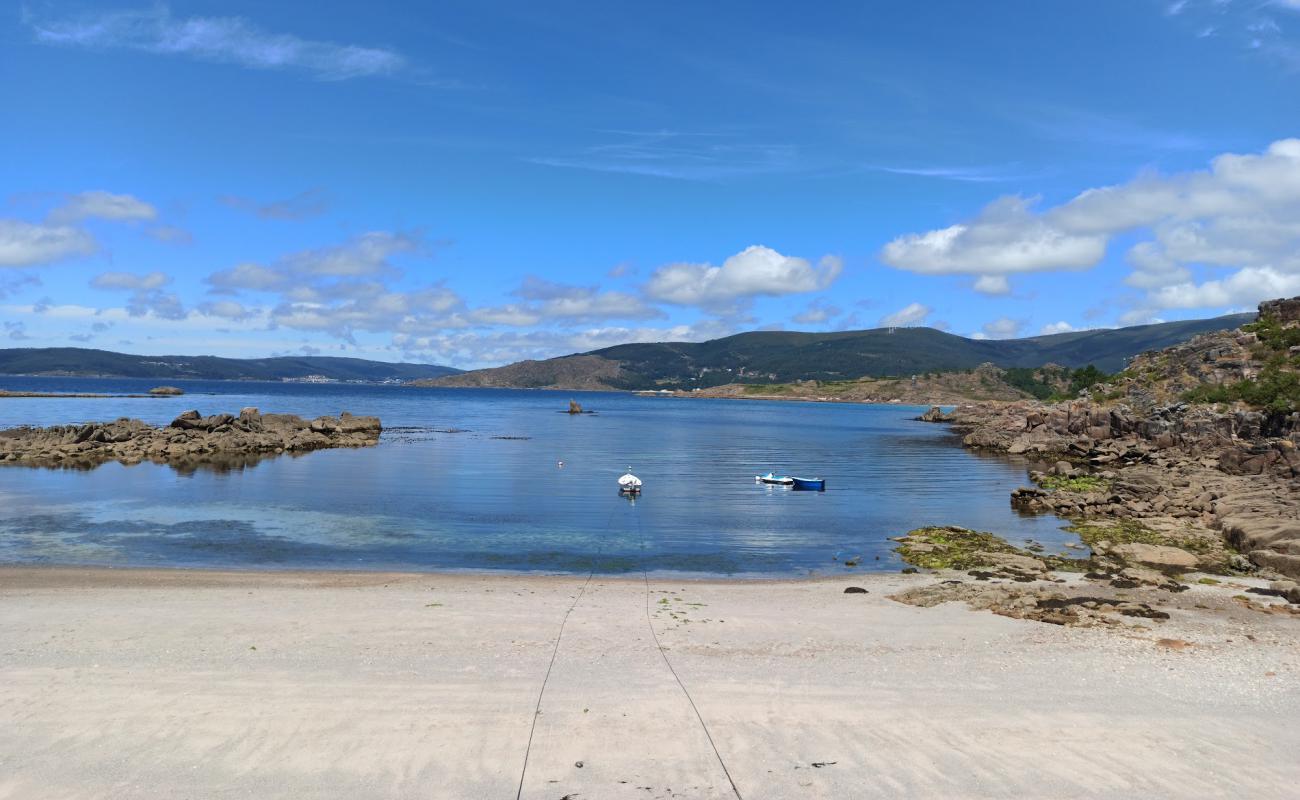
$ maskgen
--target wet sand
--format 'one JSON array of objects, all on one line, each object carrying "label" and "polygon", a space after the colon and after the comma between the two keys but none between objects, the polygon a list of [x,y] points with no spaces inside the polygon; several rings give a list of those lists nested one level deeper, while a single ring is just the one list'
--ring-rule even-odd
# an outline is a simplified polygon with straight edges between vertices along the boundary
[{"label": "wet sand", "polygon": [[[297,798],[514,798],[548,798],[728,798],[760,798],[975,797],[1292,797],[1300,779],[1294,725],[1300,714],[1300,638],[1295,617],[1174,610],[1172,620],[1124,630],[1066,628],[971,611],[957,603],[921,609],[885,599],[891,592],[935,580],[927,576],[872,575],[790,582],[689,581],[629,578],[431,574],[253,573],[0,567],[0,798],[292,797]],[[534,710],[553,655],[554,660],[533,731]],[[1173,650],[1157,641],[1173,637],[1193,644]],[[870,594],[843,594],[848,585],[864,586]]]}]

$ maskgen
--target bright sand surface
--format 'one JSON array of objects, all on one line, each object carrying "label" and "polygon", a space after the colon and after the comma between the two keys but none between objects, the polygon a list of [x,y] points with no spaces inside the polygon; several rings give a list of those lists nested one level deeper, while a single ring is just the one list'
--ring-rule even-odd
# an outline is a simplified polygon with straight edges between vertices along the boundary
[{"label": "bright sand surface", "polygon": [[[897,604],[885,595],[932,577],[879,575],[787,582],[706,582],[651,578],[650,619],[700,717],[661,656],[646,620],[647,586],[636,578],[565,577],[203,572],[0,568],[0,798],[514,798],[521,785],[524,798],[734,798],[723,763],[743,798],[992,797],[1296,797],[1300,790],[1300,647],[1295,617],[1196,614],[1183,611],[1149,629],[1075,629],[1004,618],[952,603],[928,609]],[[529,747],[534,711],[554,652],[554,662]],[[1156,644],[1161,636],[1193,642],[1181,651]],[[843,594],[846,585],[865,586],[870,594]],[[558,649],[555,636],[576,597]]]}]

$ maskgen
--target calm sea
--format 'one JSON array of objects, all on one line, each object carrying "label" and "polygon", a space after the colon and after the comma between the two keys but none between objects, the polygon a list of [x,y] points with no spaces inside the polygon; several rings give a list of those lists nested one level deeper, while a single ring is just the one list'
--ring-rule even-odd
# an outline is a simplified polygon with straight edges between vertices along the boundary
[{"label": "calm sea", "polygon": [[[186,409],[236,413],[244,406],[310,416],[348,411],[379,416],[387,429],[378,447],[269,458],[243,467],[181,471],[160,464],[107,464],[90,471],[0,467],[0,562],[258,569],[487,570],[615,573],[642,569],[665,573],[782,576],[900,569],[889,539],[921,525],[954,524],[996,532],[1015,542],[1033,539],[1054,553],[1075,540],[1055,517],[1023,517],[1010,510],[1007,493],[1026,482],[1025,462],[968,453],[943,426],[914,422],[916,407],[673,399],[619,394],[228,382],[168,381],[187,390],[183,398],[0,399],[0,428],[134,417],[164,424]],[[125,393],[145,391],[160,381],[0,377],[4,389]],[[770,470],[827,479],[824,494],[755,485],[754,476]],[[630,466],[645,482],[644,496],[633,503],[616,495],[616,479]],[[563,414],[571,396],[595,414]]]}]

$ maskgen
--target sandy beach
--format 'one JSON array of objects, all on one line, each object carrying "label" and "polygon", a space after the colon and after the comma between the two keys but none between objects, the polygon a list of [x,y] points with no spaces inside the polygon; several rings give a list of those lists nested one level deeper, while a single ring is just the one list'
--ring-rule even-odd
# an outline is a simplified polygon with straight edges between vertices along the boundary
[{"label": "sandy beach", "polygon": [[[1300,710],[1300,644],[1294,616],[1178,610],[1168,622],[1118,629],[1074,629],[972,611],[958,602],[920,609],[885,599],[894,591],[936,580],[930,576],[871,575],[789,582],[706,582],[651,578],[621,577],[412,574],[266,573],[0,568],[0,798],[294,797],[299,798],[700,798],[735,797],[727,772],[744,798],[969,797],[1289,797],[1300,779],[1293,724]],[[537,700],[553,654],[554,662],[529,744]],[[651,621],[681,685],[661,657],[647,621]],[[572,606],[558,650],[555,636]],[[870,593],[844,594],[850,584]]]}]

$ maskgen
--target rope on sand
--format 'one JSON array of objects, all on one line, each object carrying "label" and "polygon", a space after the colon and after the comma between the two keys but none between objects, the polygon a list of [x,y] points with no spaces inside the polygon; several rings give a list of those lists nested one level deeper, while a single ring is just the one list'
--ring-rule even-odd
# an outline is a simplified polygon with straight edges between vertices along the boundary
[{"label": "rope on sand", "polygon": [[[592,557],[591,568],[579,592],[565,613],[555,640],[552,654],[538,695],[525,753],[521,774],[516,796],[516,800],[521,800],[523,788],[538,717],[540,716],[542,702],[547,685],[558,654],[559,647],[568,619],[585,593],[593,578],[596,566],[596,560],[600,554],[600,550]],[[609,522],[613,516],[612,512],[604,527],[608,530]]]},{"label": "rope on sand", "polygon": [[640,518],[633,506],[633,514],[637,521],[637,527],[640,538],[641,559],[645,590],[645,617],[657,649],[665,664],[688,701],[722,769],[737,800],[744,800],[734,781],[724,760],[694,700],[669,659],[660,641],[651,619],[650,588],[645,554],[646,544]]}]

